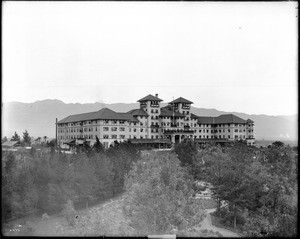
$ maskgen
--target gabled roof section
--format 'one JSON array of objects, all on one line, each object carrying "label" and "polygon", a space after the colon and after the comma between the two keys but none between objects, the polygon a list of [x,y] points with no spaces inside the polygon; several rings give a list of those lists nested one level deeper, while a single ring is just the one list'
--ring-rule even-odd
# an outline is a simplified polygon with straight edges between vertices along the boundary
[{"label": "gabled roof section", "polygon": [[60,123],[67,123],[83,121],[90,120],[115,120],[130,120],[134,121],[134,119],[132,119],[131,118],[132,115],[129,116],[125,113],[118,113],[112,110],[107,108],[104,108],[100,110],[99,111],[81,114],[71,115],[57,122]]},{"label": "gabled roof section", "polygon": [[247,122],[245,120],[238,117],[232,114],[223,114],[225,115],[221,115],[217,117],[216,116],[215,122],[216,124],[229,123],[241,123],[243,124]]},{"label": "gabled roof section", "polygon": [[[162,109],[161,107],[161,112],[159,116],[162,117],[173,117],[173,111],[171,110],[167,107],[163,107]],[[174,117],[185,117],[185,115],[181,114],[182,113],[176,112],[174,110]]]},{"label": "gabled roof section", "polygon": [[148,114],[142,109],[132,109],[134,110],[130,110],[130,111],[126,113],[131,114],[135,116],[148,116]]},{"label": "gabled roof section", "polygon": [[196,115],[192,113],[191,113],[191,118],[194,119],[198,119],[200,117]]},{"label": "gabled roof section", "polygon": [[214,124],[215,120],[214,117],[199,116],[198,117],[198,124]]},{"label": "gabled roof section", "polygon": [[163,101],[163,100],[150,94],[145,97],[139,100],[138,101],[138,102],[151,101]]},{"label": "gabled roof section", "polygon": [[192,104],[194,103],[190,101],[181,97],[178,98],[170,102],[170,104],[177,103],[181,103]]},{"label": "gabled roof section", "polygon": [[17,145],[18,143],[19,145],[19,141],[4,141],[6,142],[2,143],[2,146],[8,147],[12,147]]},{"label": "gabled roof section", "polygon": [[250,119],[247,119],[246,122],[249,123],[253,123],[255,122]]},{"label": "gabled roof section", "polygon": [[194,116],[198,118],[198,123],[201,124],[225,124],[232,123],[241,124],[245,124],[246,122],[245,120],[238,117],[232,114],[225,114],[217,117],[212,117],[196,116],[196,115]]},{"label": "gabled roof section", "polygon": [[126,113],[118,113],[123,116],[122,120],[126,120],[127,121],[139,123],[139,120],[135,118],[132,114]]}]

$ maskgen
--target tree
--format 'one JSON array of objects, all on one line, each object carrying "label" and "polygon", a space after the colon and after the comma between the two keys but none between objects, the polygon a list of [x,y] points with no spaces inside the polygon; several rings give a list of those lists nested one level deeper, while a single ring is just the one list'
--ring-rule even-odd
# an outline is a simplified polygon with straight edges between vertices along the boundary
[{"label": "tree", "polygon": [[2,139],[2,143],[3,143],[7,141],[7,137],[5,135]]},{"label": "tree", "polygon": [[280,141],[276,141],[272,143],[273,146],[277,147],[281,148],[279,147],[284,147],[284,143]]},{"label": "tree", "polygon": [[104,147],[99,140],[99,139],[96,135],[96,141],[94,145],[93,146],[93,150],[94,150],[98,153],[103,152],[104,151]]},{"label": "tree", "polygon": [[20,141],[20,137],[15,131],[15,134],[11,137],[11,141]]},{"label": "tree", "polygon": [[187,167],[192,175],[193,175],[195,178],[197,173],[195,170],[195,165],[198,149],[197,145],[196,144],[193,140],[189,139],[185,139],[184,141],[180,143],[175,145],[175,149],[174,150],[178,156],[178,158],[180,161],[182,166]]},{"label": "tree", "polygon": [[23,131],[23,142],[25,146],[30,146],[31,142],[31,139],[29,134],[26,129],[24,133]]},{"label": "tree", "polygon": [[225,169],[227,164],[229,160],[228,156],[222,150],[221,146],[215,146],[209,145],[203,149],[198,152],[197,157],[197,162],[194,168],[197,172],[196,178],[210,182],[213,186],[212,190],[213,194],[213,198],[217,199],[217,211],[220,211],[221,202],[219,192],[220,188],[223,183],[223,178],[225,175]]},{"label": "tree", "polygon": [[56,144],[56,139],[52,139],[52,140],[49,141],[51,142],[47,141],[46,146],[52,148],[54,148]]},{"label": "tree", "polygon": [[193,197],[192,182],[190,177],[188,176],[186,168],[181,167],[178,159],[175,154],[161,152],[159,153],[153,153],[149,156],[143,158],[135,163],[132,169],[126,177],[125,182],[126,194],[124,212],[130,219],[132,223],[131,226],[143,235],[154,234],[166,234],[171,233],[172,229],[185,230],[192,228],[203,220],[204,216],[203,209]]}]

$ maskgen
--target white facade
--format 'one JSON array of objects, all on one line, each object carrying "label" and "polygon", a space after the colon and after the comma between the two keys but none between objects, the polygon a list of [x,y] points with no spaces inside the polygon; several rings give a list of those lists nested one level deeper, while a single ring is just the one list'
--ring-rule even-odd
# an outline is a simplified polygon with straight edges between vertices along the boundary
[{"label": "white facade", "polygon": [[[179,142],[185,138],[190,138],[196,140],[218,139],[229,140],[246,140],[250,144],[254,144],[253,127],[253,121],[247,119],[247,121],[232,115],[225,115],[217,117],[199,117],[191,113],[191,102],[180,97],[171,103],[166,107],[161,108],[160,103],[162,100],[155,96],[149,95],[140,100],[140,109],[136,109],[126,113],[118,113],[108,109],[103,109],[99,111],[85,114],[69,116],[57,123],[57,141],[62,147],[65,143],[76,139],[76,142],[88,141],[92,146],[96,141],[96,135],[105,147],[108,147],[116,141],[134,140],[157,139],[166,139],[172,142]],[[235,123],[229,121],[237,121]]]}]

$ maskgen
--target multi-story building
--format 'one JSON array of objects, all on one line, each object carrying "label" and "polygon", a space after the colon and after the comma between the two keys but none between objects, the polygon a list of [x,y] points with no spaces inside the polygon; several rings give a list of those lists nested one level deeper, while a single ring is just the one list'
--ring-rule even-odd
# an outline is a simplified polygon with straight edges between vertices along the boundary
[{"label": "multi-story building", "polygon": [[240,118],[232,114],[221,115],[217,117],[202,117],[191,113],[191,106],[192,102],[181,97],[170,102],[166,106],[161,107],[162,100],[156,95],[149,95],[139,100],[140,108],[132,110],[126,113],[121,113],[105,108],[95,112],[73,115],[71,115],[57,122],[57,141],[61,147],[67,144],[80,144],[86,141],[92,146],[96,141],[96,135],[105,147],[108,147],[116,141],[122,141],[129,140],[133,143],[142,144],[166,144],[180,142],[185,138],[191,138],[198,142],[216,141],[229,142],[235,140],[246,140],[248,145],[254,145],[254,136],[253,129],[254,123],[251,119],[245,120]]}]

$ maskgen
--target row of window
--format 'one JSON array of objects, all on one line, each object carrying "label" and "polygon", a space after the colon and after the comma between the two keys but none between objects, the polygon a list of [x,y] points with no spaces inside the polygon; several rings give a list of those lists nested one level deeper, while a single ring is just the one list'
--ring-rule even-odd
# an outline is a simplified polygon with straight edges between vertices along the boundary
[{"label": "row of window", "polygon": [[[92,121],[87,121],[72,123],[68,123],[58,124],[58,127],[71,126],[79,126],[93,124],[98,124],[98,121],[96,120]],[[126,121],[122,120],[104,120],[103,124],[107,124],[118,125],[116,124],[124,125]],[[217,127],[226,127],[226,125],[230,128],[230,124],[219,124],[214,125],[206,124],[199,124],[200,127],[210,127],[208,126]],[[235,127],[244,127],[247,125],[243,124],[234,124]],[[152,108],[151,113],[158,113],[158,110],[153,110]],[[151,119],[158,119],[158,116],[151,116]],[[172,119],[172,117],[162,117],[162,119]],[[189,111],[183,111],[183,114],[189,114]],[[132,123],[129,123],[129,125],[134,124],[132,125],[136,125],[136,122]],[[246,126],[251,127],[253,126],[253,124],[249,124]],[[187,121],[191,119],[188,117],[184,120]],[[143,117],[145,116],[138,116],[142,119],[145,118]],[[194,124],[195,126],[196,128],[196,124]],[[142,122],[141,125],[143,125]],[[146,118],[146,115],[145,117]]]},{"label": "row of window", "polygon": [[[117,139],[118,138],[117,135],[111,135],[112,140],[113,139]],[[103,139],[109,139],[109,135],[103,135]],[[121,139],[125,139],[125,135],[119,135]]]},{"label": "row of window", "polygon": [[[83,129],[78,128],[74,128],[63,130],[65,129],[60,129],[59,128],[58,133],[64,133],[64,132],[68,133],[83,132],[90,132],[94,130],[94,128],[93,127],[90,127],[86,128],[81,128]],[[95,127],[95,131],[97,131],[97,127]]]},{"label": "row of window", "polygon": [[68,139],[66,140],[71,139],[82,139],[80,138],[89,139],[93,139],[97,137],[93,135],[68,135],[66,136],[58,136],[58,139],[64,140]]},{"label": "row of window", "polygon": [[119,125],[124,125],[125,123],[125,121],[121,120],[104,120],[104,122],[102,123],[106,124],[110,124],[111,123],[112,125],[121,124]]}]

